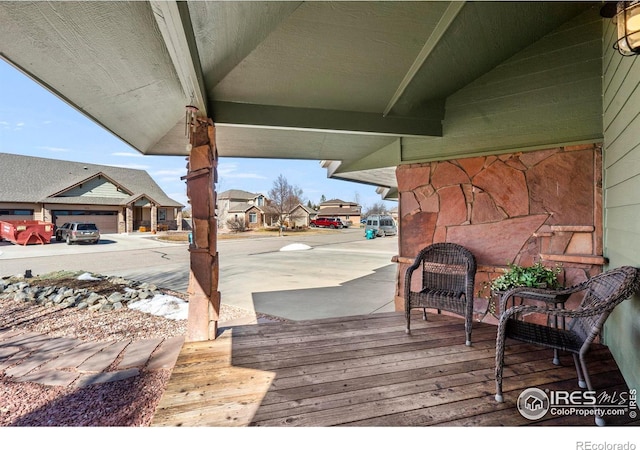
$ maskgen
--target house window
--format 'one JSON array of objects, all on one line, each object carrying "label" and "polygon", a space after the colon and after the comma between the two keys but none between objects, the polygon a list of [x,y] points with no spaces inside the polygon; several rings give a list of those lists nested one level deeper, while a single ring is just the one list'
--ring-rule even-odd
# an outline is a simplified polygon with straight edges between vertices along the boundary
[{"label": "house window", "polygon": [[158,221],[165,221],[166,219],[166,209],[158,209]]},{"label": "house window", "polygon": [[264,198],[262,197],[258,197],[257,200],[257,205],[259,206],[263,206],[264,204]]},{"label": "house window", "polygon": [[257,213],[249,213],[249,223],[257,223]]},{"label": "house window", "polygon": [[22,210],[18,209],[14,209],[12,210],[0,210],[0,215],[15,215],[20,216],[29,215],[33,215],[34,211],[35,210],[26,210],[28,209]]}]

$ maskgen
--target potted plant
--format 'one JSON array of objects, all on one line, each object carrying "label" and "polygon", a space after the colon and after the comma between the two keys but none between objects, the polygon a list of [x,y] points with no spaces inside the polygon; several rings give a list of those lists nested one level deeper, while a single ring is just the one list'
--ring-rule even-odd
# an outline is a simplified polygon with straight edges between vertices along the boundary
[{"label": "potted plant", "polygon": [[485,282],[479,291],[477,296],[488,298],[489,302],[487,311],[495,315],[496,311],[496,298],[500,298],[503,293],[512,288],[519,287],[529,287],[554,289],[560,287],[558,276],[562,269],[562,265],[557,265],[553,268],[544,267],[541,262],[537,262],[533,266],[527,267],[522,266],[512,263],[508,264],[508,267],[503,274],[493,280],[489,283]]},{"label": "potted plant", "polygon": [[508,268],[505,272],[490,283],[491,292],[504,292],[515,287],[523,287],[546,288],[553,289],[560,286],[558,275],[562,270],[561,266],[557,265],[553,268],[544,267],[540,261],[529,267],[520,266],[512,263],[508,264]]}]

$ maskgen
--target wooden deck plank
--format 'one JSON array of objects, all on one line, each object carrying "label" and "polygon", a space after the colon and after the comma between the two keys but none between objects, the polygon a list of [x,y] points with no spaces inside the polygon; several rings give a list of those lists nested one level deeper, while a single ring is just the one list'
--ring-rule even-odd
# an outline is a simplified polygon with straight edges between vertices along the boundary
[{"label": "wooden deck plank", "polygon": [[[552,365],[550,350],[510,341],[506,348],[503,388],[506,402],[499,404],[494,401],[495,326],[474,322],[471,348],[464,345],[464,323],[462,319],[446,315],[431,314],[425,323],[418,314],[409,336],[405,332],[405,321],[402,312],[289,323],[263,324],[222,329],[216,341],[185,344],[177,360],[166,390],[156,411],[152,426],[267,426],[278,427],[301,426],[443,426],[547,425],[593,425],[592,417],[550,418],[533,423],[520,415],[514,406],[518,395],[528,387],[539,387],[577,389],[575,368],[570,355],[562,354],[562,366]],[[598,345],[589,355],[590,374],[597,389],[616,389],[626,386],[607,348]],[[616,424],[635,424],[628,417]]]},{"label": "wooden deck plank", "polygon": [[[455,386],[417,392],[410,395],[397,395],[387,399],[371,399],[367,402],[352,404],[339,408],[331,408],[323,407],[316,411],[304,414],[291,414],[286,410],[284,416],[274,419],[261,421],[253,424],[264,426],[287,426],[293,424],[297,426],[328,426],[343,425],[352,421],[365,420],[375,417],[385,417],[399,412],[412,411],[419,409],[432,409],[437,406],[449,409],[458,409],[452,403],[471,398],[490,395],[495,392],[495,384],[493,379],[477,381],[470,377],[465,377],[467,381]],[[519,376],[511,382],[511,391],[518,388],[518,392],[528,387],[542,385],[552,382],[575,378],[575,371],[569,367],[561,367],[544,372],[535,372],[530,374]],[[447,393],[446,397],[443,392]]]}]

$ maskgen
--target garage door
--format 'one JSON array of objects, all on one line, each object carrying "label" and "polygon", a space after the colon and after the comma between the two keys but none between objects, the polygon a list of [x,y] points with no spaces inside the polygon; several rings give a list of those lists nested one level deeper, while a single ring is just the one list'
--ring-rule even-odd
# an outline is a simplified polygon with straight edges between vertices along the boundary
[{"label": "garage door", "polygon": [[67,222],[80,222],[95,223],[101,234],[118,233],[118,217],[117,212],[110,212],[102,212],[99,214],[66,215],[62,214],[55,214],[56,220],[56,226],[60,226]]},{"label": "garage door", "polygon": [[117,215],[87,215],[82,217],[82,221],[95,223],[98,228],[102,234],[117,233],[118,229]]}]

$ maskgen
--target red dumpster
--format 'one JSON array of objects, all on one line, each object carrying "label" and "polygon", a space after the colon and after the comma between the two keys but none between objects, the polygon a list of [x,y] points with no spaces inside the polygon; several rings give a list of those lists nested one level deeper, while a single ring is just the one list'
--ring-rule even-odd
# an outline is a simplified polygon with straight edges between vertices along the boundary
[{"label": "red dumpster", "polygon": [[46,244],[50,243],[54,228],[53,224],[49,222],[28,220],[20,221],[0,221],[0,238],[7,240],[16,244],[24,245],[31,244]]}]

